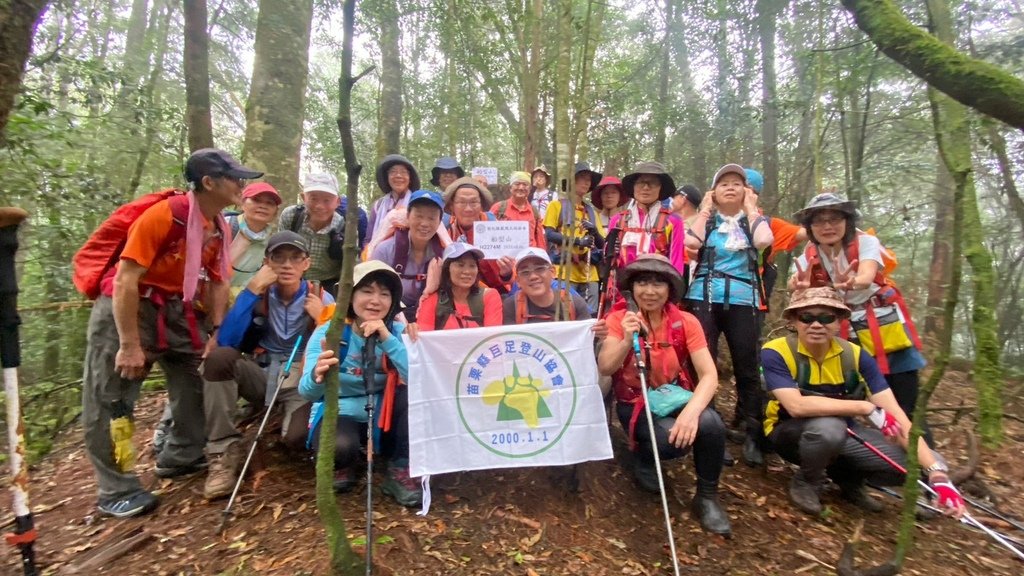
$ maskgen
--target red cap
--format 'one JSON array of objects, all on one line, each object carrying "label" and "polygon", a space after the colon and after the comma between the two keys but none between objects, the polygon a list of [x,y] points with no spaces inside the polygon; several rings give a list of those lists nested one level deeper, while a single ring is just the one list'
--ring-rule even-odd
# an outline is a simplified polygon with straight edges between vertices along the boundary
[{"label": "red cap", "polygon": [[282,203],[282,198],[276,189],[270,184],[266,182],[257,182],[248,185],[243,189],[242,196],[243,199],[252,198],[261,194],[268,194],[272,196],[276,204],[279,205]]}]

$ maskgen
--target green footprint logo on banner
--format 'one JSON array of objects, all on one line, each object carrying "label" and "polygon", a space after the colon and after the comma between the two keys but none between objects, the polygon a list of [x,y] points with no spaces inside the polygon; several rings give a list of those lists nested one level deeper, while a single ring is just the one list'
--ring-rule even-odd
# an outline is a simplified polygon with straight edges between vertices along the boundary
[{"label": "green footprint logo on banner", "polygon": [[545,400],[551,394],[551,390],[546,388],[543,380],[535,378],[530,374],[522,376],[519,371],[517,363],[513,363],[513,373],[502,380],[497,380],[488,384],[484,390],[482,399],[486,405],[498,405],[497,421],[523,420],[529,428],[538,428],[541,418],[551,418],[552,414]]}]

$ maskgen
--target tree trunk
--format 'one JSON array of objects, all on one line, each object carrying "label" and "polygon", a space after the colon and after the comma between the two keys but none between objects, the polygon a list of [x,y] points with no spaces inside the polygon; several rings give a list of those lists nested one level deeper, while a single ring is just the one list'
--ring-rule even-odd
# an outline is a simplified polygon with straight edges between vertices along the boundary
[{"label": "tree trunk", "polygon": [[[654,161],[665,163],[665,152],[666,134],[668,121],[670,72],[670,58],[671,36],[673,32],[673,26],[667,25],[665,33],[665,37],[662,43],[660,53],[660,65],[658,75],[658,90],[654,110]],[[674,20],[672,14],[674,6],[671,0],[665,0],[664,19],[668,24]]]},{"label": "tree trunk", "polygon": [[290,201],[297,197],[300,190],[299,179],[299,163],[305,113],[305,96],[308,74],[308,59],[313,8],[312,0],[283,1],[279,0],[260,0],[255,41],[255,56],[252,80],[246,110],[246,130],[242,153],[243,162],[265,173],[265,180],[278,188],[284,198]]},{"label": "tree trunk", "polygon": [[926,302],[927,309],[922,336],[926,350],[937,352],[940,348],[940,338],[945,333],[944,318],[944,304],[951,279],[950,273],[952,249],[951,243],[954,218],[953,207],[955,186],[949,171],[940,156],[937,163],[937,176],[933,194],[933,201],[935,205],[935,221],[933,233],[932,254],[928,284],[928,292]]},{"label": "tree trunk", "polygon": [[[324,377],[324,412],[321,428],[320,444],[316,459],[316,505],[326,532],[332,572],[335,576],[364,573],[367,564],[351,549],[344,520],[341,514],[333,488],[335,438],[339,405],[338,396],[339,384],[337,366],[333,366]],[[355,81],[352,76],[352,41],[354,33],[355,0],[345,0],[343,6],[343,32],[342,69],[339,81],[339,105],[337,119],[347,174],[347,221],[354,222],[358,220],[358,183],[361,167],[357,162],[352,134],[351,93]],[[340,342],[353,287],[353,270],[357,257],[356,234],[347,234],[344,243],[344,255],[338,291],[338,298],[326,341],[332,343]],[[368,551],[374,543],[367,540],[366,544]]]},{"label": "tree trunk", "polygon": [[31,52],[32,42],[36,27],[47,4],[46,0],[8,0],[0,4],[0,147],[4,146],[6,141],[6,127],[15,99],[19,92],[26,62]]},{"label": "tree trunk", "polygon": [[762,87],[762,123],[761,127],[762,145],[761,155],[764,185],[760,195],[762,203],[775,203],[778,197],[779,166],[777,149],[778,145],[778,116],[777,89],[775,66],[775,41],[777,15],[787,0],[757,0],[757,21],[761,51]]},{"label": "tree trunk", "polygon": [[[971,328],[976,342],[974,373],[974,382],[978,391],[979,425],[983,443],[993,448],[1002,441],[1002,384],[999,354],[998,329],[995,317],[996,297],[996,280],[991,254],[984,244],[984,236],[974,184],[971,150],[971,131],[966,107],[931,88],[929,93],[936,136],[940,153],[951,174],[962,203],[955,212],[955,228],[962,230],[964,243],[963,252],[972,269],[973,303]],[[952,45],[955,39],[949,7],[945,0],[928,0],[929,16],[938,40],[946,45]]]},{"label": "tree trunk", "polygon": [[673,31],[670,37],[673,47],[672,51],[679,77],[677,84],[682,100],[685,133],[689,135],[684,143],[688,152],[684,157],[689,158],[691,163],[690,170],[683,172],[689,175],[691,183],[695,183],[702,190],[710,179],[710,172],[707,165],[707,147],[711,132],[711,128],[702,106],[701,98],[694,83],[690,62],[690,54],[687,39],[686,21],[683,17],[683,5],[681,0],[672,0],[674,6],[673,13],[674,20],[670,25]]},{"label": "tree trunk", "polygon": [[987,144],[995,156],[1000,170],[1001,190],[1007,199],[1008,209],[1017,219],[1024,229],[1024,201],[1016,185],[1013,172],[1013,165],[1007,153],[1007,146],[1006,141],[999,129],[992,121],[986,122]]},{"label": "tree trunk", "polygon": [[569,136],[572,142],[573,158],[578,157],[585,160],[589,158],[589,129],[590,103],[592,99],[593,85],[591,80],[597,45],[597,39],[601,37],[604,14],[607,4],[602,1],[594,1],[588,1],[586,19],[582,28],[583,40],[583,47],[581,51],[580,74],[577,81],[577,89],[571,109],[575,111],[575,122],[573,126],[573,134]]},{"label": "tree trunk", "polygon": [[150,44],[155,44],[154,55],[154,63],[142,95],[145,114],[145,128],[142,140],[135,151],[135,162],[125,197],[134,198],[140,184],[144,170],[155,141],[157,131],[159,127],[159,116],[156,111],[160,108],[161,100],[160,84],[163,80],[164,62],[168,45],[169,28],[172,9],[169,4],[163,4],[160,8],[154,7],[156,12],[162,11],[162,15],[150,40]]},{"label": "tree trunk", "polygon": [[531,0],[529,8],[524,12],[524,35],[529,41],[528,59],[525,66],[525,72],[522,82],[522,93],[524,104],[524,112],[522,116],[522,120],[524,135],[523,145],[524,153],[524,169],[532,172],[537,163],[538,157],[538,141],[539,90],[540,78],[543,22],[543,0]]},{"label": "tree trunk", "polygon": [[972,58],[958,51],[951,43],[947,43],[923,31],[904,17],[892,0],[842,0],[842,4],[854,17],[858,25],[884,53],[911,72],[956,101],[1024,131],[1024,81],[992,64]]},{"label": "tree trunk", "polygon": [[[567,189],[570,195],[574,194],[573,170],[574,150],[570,145],[571,140],[570,119],[570,77],[571,73],[573,0],[559,0],[557,32],[558,43],[555,74],[554,116],[556,167],[556,179],[567,180]],[[552,188],[557,190],[558,182],[552,182]]]},{"label": "tree trunk", "polygon": [[184,0],[184,58],[183,62],[186,90],[186,116],[185,123],[188,129],[188,143],[191,151],[214,146],[210,99],[210,88],[207,19],[207,0]]},{"label": "tree trunk", "polygon": [[395,0],[382,0],[379,5],[379,15],[381,62],[381,86],[379,131],[377,143],[377,160],[388,154],[400,152],[400,141],[403,109],[402,90],[402,65],[400,49],[401,31],[399,25],[399,13]]}]

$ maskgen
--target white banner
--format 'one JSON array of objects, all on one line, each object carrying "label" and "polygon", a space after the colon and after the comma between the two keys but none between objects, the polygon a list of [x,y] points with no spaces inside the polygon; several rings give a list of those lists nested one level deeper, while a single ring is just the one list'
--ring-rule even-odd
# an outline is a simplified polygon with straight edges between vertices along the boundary
[{"label": "white banner", "polygon": [[409,354],[409,404],[410,472],[412,477],[466,470],[572,464],[592,460],[609,459],[613,456],[593,349],[592,320],[421,332],[417,343],[406,342]]}]

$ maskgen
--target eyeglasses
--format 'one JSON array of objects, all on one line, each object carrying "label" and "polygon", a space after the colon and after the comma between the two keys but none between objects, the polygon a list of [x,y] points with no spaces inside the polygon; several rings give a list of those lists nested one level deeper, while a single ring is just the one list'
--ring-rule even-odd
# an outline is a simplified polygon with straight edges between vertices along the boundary
[{"label": "eyeglasses", "polygon": [[409,177],[409,171],[404,168],[391,168],[387,173],[388,176],[402,176]]},{"label": "eyeglasses", "polygon": [[656,188],[660,188],[661,184],[660,180],[656,178],[646,179],[648,178],[641,178],[636,181],[634,185],[636,187]]},{"label": "eyeglasses", "polygon": [[299,253],[272,253],[269,258],[274,264],[283,264],[287,263],[298,264],[309,258],[307,255]]},{"label": "eyeglasses", "polygon": [[816,218],[811,220],[811,224],[815,226],[832,225],[836,225],[846,220],[841,216],[834,216],[830,218]]},{"label": "eyeglasses", "polygon": [[547,265],[543,266],[539,266],[531,268],[526,268],[517,270],[517,276],[524,278],[528,278],[537,275],[542,275],[551,270],[551,266]]},{"label": "eyeglasses", "polygon": [[835,313],[823,313],[819,314],[805,313],[800,313],[797,317],[798,321],[804,324],[810,325],[817,322],[823,325],[827,325],[836,321],[838,317]]}]

